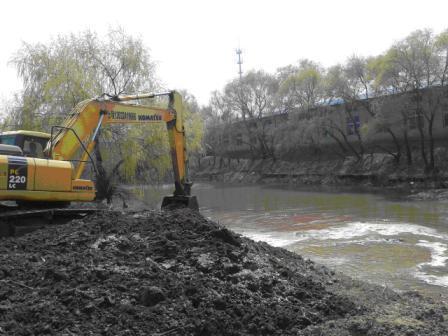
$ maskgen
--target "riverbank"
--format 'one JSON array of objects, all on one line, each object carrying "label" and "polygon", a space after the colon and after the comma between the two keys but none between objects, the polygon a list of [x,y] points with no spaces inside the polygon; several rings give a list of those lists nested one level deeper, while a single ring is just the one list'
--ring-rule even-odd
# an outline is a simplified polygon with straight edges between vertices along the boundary
[{"label": "riverbank", "polygon": [[354,280],[285,250],[244,238],[190,210],[179,210],[172,212],[147,211],[143,212],[98,214],[60,226],[37,231],[22,237],[3,239],[0,246],[0,335],[42,335],[47,334],[70,335],[104,334],[119,335],[380,335],[448,335],[448,308],[445,303],[427,299],[413,292],[398,294],[385,287],[377,286]]},{"label": "riverbank", "polygon": [[346,157],[345,159],[305,161],[301,162],[291,162],[268,159],[263,160],[240,159],[216,157],[206,157],[202,159],[199,166],[195,167],[194,180],[199,181],[206,181],[223,182],[233,184],[249,184],[254,183],[277,184],[284,184],[301,186],[306,185],[345,186],[370,187],[385,187],[414,192],[419,190],[442,189],[448,187],[448,171],[439,171],[437,175],[431,175],[425,174],[420,164],[410,167],[397,165],[391,155],[384,154],[365,155],[360,161],[353,157]]}]

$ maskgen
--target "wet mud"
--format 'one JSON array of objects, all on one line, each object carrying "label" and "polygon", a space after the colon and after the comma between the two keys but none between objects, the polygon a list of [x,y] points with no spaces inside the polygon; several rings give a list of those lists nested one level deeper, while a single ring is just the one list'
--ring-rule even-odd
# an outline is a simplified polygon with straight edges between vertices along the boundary
[{"label": "wet mud", "polygon": [[385,288],[353,280],[283,249],[277,248],[242,237],[190,210],[175,210],[166,212],[99,213],[64,225],[45,228],[17,238],[4,238],[0,240],[0,335],[275,335],[448,335],[448,311],[445,303],[425,298],[417,293],[397,293]]}]

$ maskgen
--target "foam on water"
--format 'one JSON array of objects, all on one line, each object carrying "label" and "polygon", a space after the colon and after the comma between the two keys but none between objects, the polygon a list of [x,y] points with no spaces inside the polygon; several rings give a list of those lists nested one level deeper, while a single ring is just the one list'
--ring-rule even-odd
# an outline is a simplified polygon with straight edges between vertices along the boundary
[{"label": "foam on water", "polygon": [[448,275],[443,276],[439,276],[428,274],[420,271],[415,273],[415,276],[419,279],[429,284],[437,286],[448,287]]},{"label": "foam on water", "polygon": [[[388,243],[397,244],[402,243],[401,239],[394,238],[406,234],[411,235],[427,239],[419,239],[416,245],[427,249],[431,252],[431,260],[427,262],[416,265],[414,276],[418,279],[432,285],[448,287],[448,275],[440,275],[431,274],[428,268],[435,267],[444,267],[448,261],[448,235],[441,233],[434,229],[419,225],[406,223],[382,222],[351,222],[319,230],[309,230],[292,233],[266,232],[260,232],[249,230],[241,233],[247,237],[257,241],[262,241],[276,247],[285,247],[296,242],[311,240],[324,241],[332,240],[334,243],[353,244]],[[343,264],[350,261],[346,258],[341,258],[340,263]]]},{"label": "foam on water", "polygon": [[445,267],[448,259],[446,253],[448,249],[448,243],[425,241],[427,240],[420,240],[416,245],[424,247],[431,251],[431,261],[417,265],[417,270],[415,276],[419,279],[429,284],[439,286],[448,287],[448,275],[437,275],[428,273],[428,267]]},{"label": "foam on water", "polygon": [[265,242],[272,246],[277,247],[284,247],[293,243],[298,240],[296,240],[292,239],[295,237],[287,236],[282,237],[282,236],[267,233],[245,232],[244,232],[243,235],[255,241],[260,241]]},{"label": "foam on water", "polygon": [[448,260],[448,235],[441,233],[434,229],[419,225],[406,223],[378,222],[379,223],[363,222],[351,222],[345,224],[319,230],[313,230],[296,232],[296,237],[298,241],[314,240],[331,240],[351,244],[366,244],[374,242],[386,242],[401,243],[397,240],[388,238],[378,238],[378,236],[383,237],[397,237],[406,234],[428,238],[428,240],[420,239],[416,245],[427,249],[431,252],[431,261],[419,264],[416,267],[415,277],[429,284],[434,285],[448,287],[448,275],[439,275],[431,274],[428,267],[445,267]]},{"label": "foam on water", "polygon": [[434,229],[414,224],[402,223],[381,223],[359,222],[352,222],[343,225],[321,230],[312,230],[297,232],[296,236],[298,240],[307,240],[311,239],[320,240],[349,240],[356,237],[361,237],[374,235],[389,236],[397,236],[403,234],[411,234],[415,235],[441,239],[447,239],[448,237],[439,233]]},{"label": "foam on water", "polygon": [[421,268],[426,265],[433,267],[444,267],[448,258],[448,256],[446,256],[446,251],[448,250],[448,246],[446,243],[438,242],[431,242],[424,240],[420,240],[416,245],[421,246],[427,248],[431,251],[431,261],[429,262],[418,265],[418,268],[422,269]]}]

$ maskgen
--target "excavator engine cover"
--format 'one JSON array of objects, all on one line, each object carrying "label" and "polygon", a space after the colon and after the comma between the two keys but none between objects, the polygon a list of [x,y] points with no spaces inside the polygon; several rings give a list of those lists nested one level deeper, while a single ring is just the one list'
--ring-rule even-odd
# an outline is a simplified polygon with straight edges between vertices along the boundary
[{"label": "excavator engine cover", "polygon": [[72,179],[73,169],[73,164],[68,161],[63,161],[20,156],[4,155],[0,155],[0,200],[5,200],[31,202],[60,202],[83,201],[92,201],[95,197],[95,192],[93,182],[89,180],[77,179]]},{"label": "excavator engine cover", "polygon": [[162,210],[166,210],[180,208],[188,208],[197,211],[199,211],[199,207],[198,202],[196,196],[185,196],[175,195],[173,196],[167,196],[163,198],[162,204],[161,206]]}]

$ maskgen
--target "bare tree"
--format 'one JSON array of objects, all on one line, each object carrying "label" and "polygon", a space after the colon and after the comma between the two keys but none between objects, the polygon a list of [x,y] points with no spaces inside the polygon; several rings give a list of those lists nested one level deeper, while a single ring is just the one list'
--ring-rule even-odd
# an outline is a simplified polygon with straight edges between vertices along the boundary
[{"label": "bare tree", "polygon": [[227,84],[224,90],[224,100],[226,108],[234,114],[239,116],[244,124],[247,137],[246,144],[259,156],[263,158],[275,158],[274,147],[274,133],[272,132],[266,117],[273,115],[276,111],[276,95],[278,91],[278,82],[275,77],[262,71],[247,73],[241,80],[237,79]]},{"label": "bare tree", "polygon": [[396,43],[389,52],[390,57],[389,61],[393,63],[397,70],[398,79],[401,83],[400,87],[410,94],[413,106],[413,115],[410,116],[417,127],[420,141],[420,152],[427,172],[432,172],[435,168],[434,150],[435,146],[435,140],[433,134],[434,122],[436,117],[440,110],[440,106],[442,98],[437,89],[429,89],[440,84],[440,59],[437,54],[437,50],[434,35],[431,30],[417,30],[404,39]]},{"label": "bare tree", "polygon": [[[353,76],[349,67],[345,67],[341,65],[337,65],[328,69],[326,79],[326,93],[329,101],[337,99],[342,100],[342,105],[346,121],[341,123],[336,123],[330,119],[325,125],[329,133],[343,141],[358,159],[361,159],[365,151],[364,146],[364,141],[361,132],[359,115],[356,112],[359,105],[359,101],[362,97],[361,95],[363,86]],[[355,136],[357,140],[356,144],[351,144],[354,142],[347,137],[348,130]]]},{"label": "bare tree", "polygon": [[312,109],[324,99],[323,80],[324,71],[321,66],[314,62],[306,59],[301,61],[299,67],[295,68],[288,68],[280,69],[279,78],[282,79],[287,71],[294,71],[281,81],[280,92],[281,101],[288,108],[288,112],[291,111],[308,112]]}]

